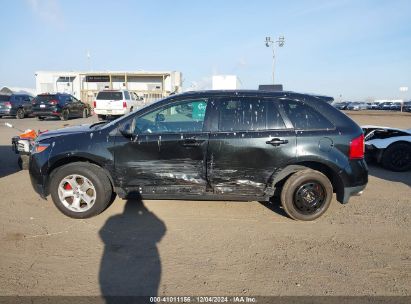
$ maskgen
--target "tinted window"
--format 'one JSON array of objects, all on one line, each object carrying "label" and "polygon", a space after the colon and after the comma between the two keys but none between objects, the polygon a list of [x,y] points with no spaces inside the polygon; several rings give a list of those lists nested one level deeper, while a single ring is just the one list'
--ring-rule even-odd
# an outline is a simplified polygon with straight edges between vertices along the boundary
[{"label": "tinted window", "polygon": [[104,92],[99,92],[97,96],[97,99],[102,100],[122,100],[123,98],[122,93],[123,92],[102,91]]},{"label": "tinted window", "polygon": [[220,101],[219,120],[219,131],[232,131],[261,130],[266,128],[267,116],[267,104],[263,99],[253,98],[234,98],[230,99],[225,99]]},{"label": "tinted window", "polygon": [[38,95],[36,98],[36,102],[48,102],[52,100],[56,100],[59,98],[55,95]]},{"label": "tinted window", "polygon": [[291,100],[284,101],[284,109],[287,115],[291,121],[295,129],[309,130],[322,129],[332,129],[335,127],[329,121],[312,107],[304,103]]},{"label": "tinted window", "polygon": [[0,95],[0,101],[9,101],[10,99],[10,95]]},{"label": "tinted window", "polygon": [[130,100],[130,96],[128,91],[124,91],[124,93],[125,99]]},{"label": "tinted window", "polygon": [[164,133],[195,132],[201,132],[203,129],[203,125],[206,111],[207,101],[203,99],[192,100],[166,106],[136,118],[135,123],[135,132],[139,134]]}]

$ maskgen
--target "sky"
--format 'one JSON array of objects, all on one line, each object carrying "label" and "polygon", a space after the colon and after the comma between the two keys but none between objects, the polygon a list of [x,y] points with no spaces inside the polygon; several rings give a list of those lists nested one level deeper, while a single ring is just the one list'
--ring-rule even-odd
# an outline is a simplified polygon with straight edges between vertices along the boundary
[{"label": "sky", "polygon": [[[0,86],[35,88],[35,72],[41,70],[83,71],[122,70],[174,70],[183,72],[183,88],[211,89],[211,75],[224,74],[238,76],[244,89],[257,89],[259,84],[270,84],[272,80],[272,50],[265,46],[265,37],[270,36],[275,40],[282,34],[285,38],[284,48],[276,47],[275,82],[283,84],[285,90],[322,94],[345,100],[361,100],[369,98],[411,98],[411,91],[403,93],[398,89],[403,86],[411,87],[411,0],[299,0],[277,1],[272,0],[198,1],[187,1],[91,0],[87,1],[73,0],[1,0],[2,8],[0,48]],[[89,51],[90,60],[86,59]]]}]

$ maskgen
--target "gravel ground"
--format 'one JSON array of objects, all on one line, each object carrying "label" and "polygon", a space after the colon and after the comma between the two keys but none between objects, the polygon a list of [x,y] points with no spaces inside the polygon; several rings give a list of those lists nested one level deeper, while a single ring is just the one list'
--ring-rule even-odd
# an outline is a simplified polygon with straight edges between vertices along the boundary
[{"label": "gravel ground", "polygon": [[[117,294],[172,295],[411,295],[411,173],[393,173],[371,165],[369,185],[362,196],[352,198],[349,204],[343,206],[334,200],[327,214],[314,222],[299,222],[289,219],[277,205],[265,205],[258,202],[126,201],[117,199],[111,207],[99,216],[86,220],[73,220],[59,213],[50,200],[41,200],[32,190],[27,171],[19,171],[16,157],[10,150],[10,138],[17,133],[0,125],[0,245],[0,295],[112,295]],[[380,124],[390,126],[411,128],[410,115],[348,113],[359,124]],[[39,122],[34,119],[1,119],[0,123],[11,122],[20,128],[53,129],[97,120],[93,117],[88,119],[76,119],[65,122],[54,120]]]}]

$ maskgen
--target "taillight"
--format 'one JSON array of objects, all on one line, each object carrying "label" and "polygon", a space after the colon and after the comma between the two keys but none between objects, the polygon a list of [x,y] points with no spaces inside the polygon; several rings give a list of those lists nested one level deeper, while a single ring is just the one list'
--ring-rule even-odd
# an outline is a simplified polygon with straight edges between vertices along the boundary
[{"label": "taillight", "polygon": [[56,105],[57,105],[58,101],[56,100],[51,100],[50,99],[49,104]]},{"label": "taillight", "polygon": [[353,139],[350,143],[349,158],[352,159],[360,159],[364,158],[364,134],[362,134],[358,137]]},{"label": "taillight", "polygon": [[11,107],[11,105],[12,107],[11,102],[4,102],[4,106],[9,107]]},{"label": "taillight", "polygon": [[127,108],[127,102],[123,101],[123,108]]},{"label": "taillight", "polygon": [[96,108],[96,101],[93,102],[93,107]]}]

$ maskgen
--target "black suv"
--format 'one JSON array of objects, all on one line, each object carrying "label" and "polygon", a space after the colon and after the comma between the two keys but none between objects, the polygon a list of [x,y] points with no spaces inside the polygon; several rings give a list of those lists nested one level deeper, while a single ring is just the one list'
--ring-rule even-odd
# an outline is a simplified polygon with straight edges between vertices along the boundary
[{"label": "black suv", "polygon": [[113,121],[62,129],[41,134],[36,141],[30,160],[30,174],[33,187],[44,198],[50,194],[59,210],[72,218],[87,218],[100,213],[111,203],[114,192],[122,198],[139,197],[146,199],[232,200],[245,201],[267,201],[279,195],[284,209],[290,217],[300,220],[313,220],[323,214],[329,207],[334,191],[339,202],[347,203],[351,195],[359,194],[366,186],[368,179],[367,167],[364,158],[364,137],[361,128],[344,114],[319,98],[313,96],[287,92],[241,91],[203,91],[174,95]]},{"label": "black suv", "polygon": [[91,112],[90,106],[82,102],[71,95],[66,93],[57,93],[55,94],[41,94],[37,95],[33,101],[33,115],[37,117],[37,119],[42,120],[46,117],[59,117],[63,120],[67,120],[74,117],[80,117],[85,118],[89,116]]},{"label": "black suv", "polygon": [[27,116],[31,114],[32,110],[32,101],[33,97],[27,94],[15,93],[17,94],[0,94],[0,118],[3,116],[14,116],[19,119],[22,119]]}]

